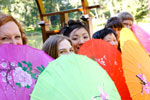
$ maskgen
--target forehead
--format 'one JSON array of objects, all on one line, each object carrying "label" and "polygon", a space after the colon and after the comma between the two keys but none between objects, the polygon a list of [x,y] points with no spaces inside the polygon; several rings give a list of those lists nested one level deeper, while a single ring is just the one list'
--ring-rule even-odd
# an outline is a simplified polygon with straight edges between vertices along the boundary
[{"label": "forehead", "polygon": [[86,29],[82,27],[83,28],[78,28],[73,30],[70,34],[70,37],[77,36],[88,35],[88,33]]},{"label": "forehead", "polygon": [[134,22],[131,20],[123,20],[123,23],[132,24]]},{"label": "forehead", "polygon": [[62,40],[58,45],[58,49],[63,49],[72,47],[70,42],[66,39]]},{"label": "forehead", "polygon": [[113,28],[113,30],[118,31],[119,31],[123,28]]},{"label": "forehead", "polygon": [[108,39],[115,38],[115,35],[112,33],[108,34],[104,37],[104,39]]},{"label": "forehead", "polygon": [[15,34],[19,34],[20,33],[21,34],[19,30],[19,28],[16,24],[15,22],[11,21],[4,24],[5,25],[0,26],[0,35],[6,35]]}]

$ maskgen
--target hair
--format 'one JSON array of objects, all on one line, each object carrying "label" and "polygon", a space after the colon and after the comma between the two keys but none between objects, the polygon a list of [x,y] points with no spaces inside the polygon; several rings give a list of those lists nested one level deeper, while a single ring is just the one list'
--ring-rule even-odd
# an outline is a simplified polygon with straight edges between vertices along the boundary
[{"label": "hair", "polygon": [[64,24],[64,26],[60,31],[60,33],[64,35],[65,36],[69,37],[71,32],[75,29],[78,29],[83,28],[88,32],[89,32],[87,26],[84,24],[79,20],[70,20],[69,19],[68,24]]},{"label": "hair", "polygon": [[112,34],[113,33],[117,39],[116,34],[116,33],[113,29],[109,28],[105,28],[103,29],[102,29],[98,31],[93,34],[92,38],[97,39],[104,39],[105,36],[109,34]]},{"label": "hair", "polygon": [[134,19],[132,15],[128,12],[121,12],[118,14],[118,18],[119,17],[121,21],[128,20],[134,21]]},{"label": "hair", "polygon": [[16,23],[16,25],[18,26],[20,33],[21,31],[21,36],[23,44],[27,44],[27,39],[24,31],[19,23],[13,16],[0,13],[0,27],[5,24],[12,21],[12,22]]},{"label": "hair", "polygon": [[105,26],[105,28],[123,28],[123,25],[121,20],[117,17],[113,17],[109,18]]},{"label": "hair", "polygon": [[50,56],[54,58],[55,60],[58,56],[58,47],[59,43],[65,39],[69,41],[72,46],[72,43],[70,39],[68,37],[60,35],[54,35],[52,36],[51,36],[45,41],[43,45],[42,50]]}]

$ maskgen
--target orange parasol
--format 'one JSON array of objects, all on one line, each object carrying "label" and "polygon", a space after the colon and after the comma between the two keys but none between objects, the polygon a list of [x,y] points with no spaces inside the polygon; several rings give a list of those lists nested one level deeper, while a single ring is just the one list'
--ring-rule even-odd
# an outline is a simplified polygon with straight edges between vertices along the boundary
[{"label": "orange parasol", "polygon": [[133,100],[150,100],[150,59],[149,57],[141,45],[138,44],[133,41],[129,40],[123,43],[125,44],[122,47],[122,52],[123,68],[126,80],[126,82],[128,86],[131,96]]}]

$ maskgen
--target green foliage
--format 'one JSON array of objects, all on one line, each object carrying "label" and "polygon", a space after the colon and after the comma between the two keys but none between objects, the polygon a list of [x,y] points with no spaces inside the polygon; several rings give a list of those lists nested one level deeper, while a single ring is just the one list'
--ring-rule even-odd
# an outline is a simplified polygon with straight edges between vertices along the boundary
[{"label": "green foliage", "polygon": [[[0,12],[7,13],[11,14],[12,15],[18,20],[20,21],[26,33],[29,37],[28,41],[29,45],[34,46],[32,47],[40,48],[42,47],[41,28],[38,24],[40,20],[38,17],[39,14],[37,5],[35,1],[36,0],[0,0]],[[132,14],[137,22],[143,21],[145,18],[150,12],[148,8],[148,5],[147,0],[99,0],[100,9],[96,9],[89,10],[92,12],[90,12],[93,17],[93,18],[97,18],[99,23],[97,25],[103,26],[106,23],[107,19],[113,16],[117,15],[117,13],[122,11],[126,11]],[[81,0],[76,0],[76,2],[71,2],[74,0],[42,0],[44,4],[45,9],[47,13],[54,12],[71,9],[77,8],[81,7]],[[50,20],[50,30],[53,30],[60,29],[60,16],[58,15],[54,15],[56,16],[51,16],[47,18]],[[72,12],[74,13],[69,13],[69,19],[80,19],[80,18],[82,14],[81,12]],[[94,0],[88,0],[90,6],[91,5],[96,1]],[[31,38],[35,35],[40,35],[40,39],[35,37],[33,38]]]},{"label": "green foliage", "polygon": [[30,36],[26,37],[28,38],[28,45],[32,46],[33,47],[38,49],[42,49],[43,42],[42,39],[42,35],[32,35],[34,36]]},{"label": "green foliage", "polygon": [[136,9],[136,13],[137,12],[135,16],[135,20],[138,22],[143,20],[148,13],[149,11],[148,6],[147,2],[146,4],[143,0],[139,0],[141,1],[141,5]]}]

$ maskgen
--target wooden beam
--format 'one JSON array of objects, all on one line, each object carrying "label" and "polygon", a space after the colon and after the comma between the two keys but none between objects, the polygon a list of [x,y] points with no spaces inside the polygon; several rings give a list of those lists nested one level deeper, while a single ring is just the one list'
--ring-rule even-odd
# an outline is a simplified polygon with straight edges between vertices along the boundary
[{"label": "wooden beam", "polygon": [[[87,0],[81,0],[82,4],[82,8],[73,9],[60,11],[59,12],[47,13],[46,14],[45,10],[42,0],[35,0],[37,4],[39,10],[41,22],[43,23],[40,23],[40,24],[42,31],[43,43],[49,36],[50,35],[58,34],[60,33],[59,30],[50,31],[49,28],[49,19],[48,21],[47,16],[60,15],[61,28],[63,24],[68,22],[69,18],[68,17],[68,13],[79,11],[81,11],[79,12],[83,11],[84,15],[89,14],[89,9],[96,8],[100,8],[100,7],[99,5],[89,6],[88,7],[88,3]],[[89,17],[89,20],[87,17],[86,23],[87,23],[89,28],[89,32],[92,33],[92,21]]]},{"label": "wooden beam", "polygon": [[[79,11],[83,11],[83,8],[79,8],[75,9],[72,9],[59,11],[59,12],[48,13],[41,15],[44,16],[50,16],[57,15],[65,13],[69,13]],[[93,5],[95,6],[91,6],[87,7],[87,9],[98,8],[101,6],[97,5]]]},{"label": "wooden beam", "polygon": [[46,34],[48,35],[52,35],[59,34],[61,32],[59,30],[56,30],[52,31],[47,31]]}]

